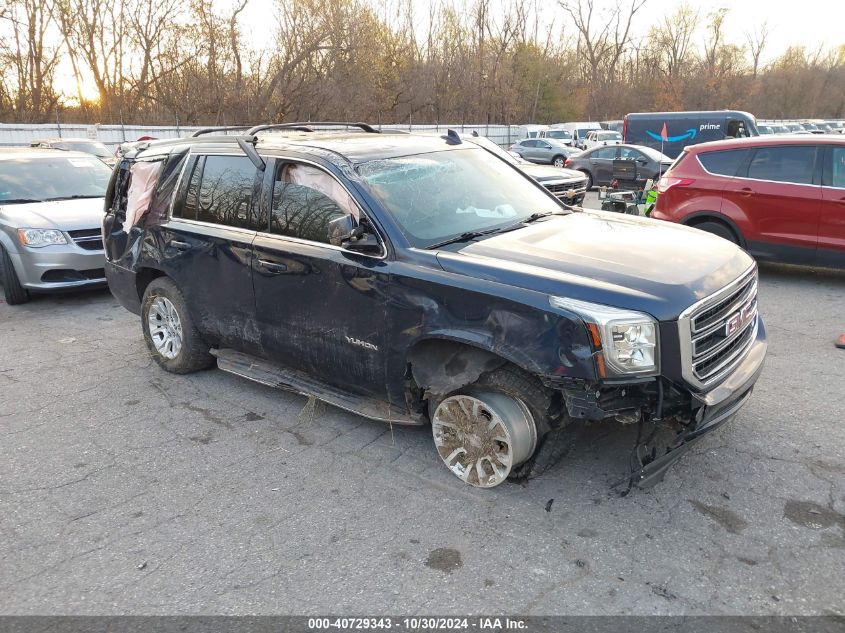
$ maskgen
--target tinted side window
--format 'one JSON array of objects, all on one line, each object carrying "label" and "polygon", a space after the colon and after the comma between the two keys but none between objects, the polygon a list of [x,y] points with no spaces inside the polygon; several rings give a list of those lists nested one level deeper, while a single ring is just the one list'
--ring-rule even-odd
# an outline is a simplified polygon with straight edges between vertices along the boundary
[{"label": "tinted side window", "polygon": [[274,186],[269,232],[316,242],[329,243],[328,232],[329,222],[345,215],[358,216],[357,206],[343,187],[328,174],[316,168],[304,165],[286,164],[278,170]]},{"label": "tinted side window", "polygon": [[603,147],[593,152],[590,156],[590,158],[597,159],[615,159],[617,149],[616,146],[611,146],[609,147]]},{"label": "tinted side window", "polygon": [[622,159],[634,160],[638,160],[646,157],[640,152],[632,148],[620,148],[620,153],[619,158]]},{"label": "tinted side window", "polygon": [[525,140],[527,141],[523,141],[519,144],[525,147],[536,147],[538,142],[539,141],[533,140]]},{"label": "tinted side window", "polygon": [[251,206],[256,175],[256,168],[246,156],[205,156],[198,159],[195,164],[190,178],[181,217],[211,223],[252,229],[256,228]]},{"label": "tinted side window", "polygon": [[748,155],[748,150],[744,149],[737,150],[727,150],[702,153],[698,155],[698,159],[706,171],[714,174],[732,177],[736,175],[738,170]]},{"label": "tinted side window", "polygon": [[798,184],[812,184],[815,165],[815,156],[816,150],[814,146],[784,146],[760,148],[755,151],[748,169],[748,178]]}]

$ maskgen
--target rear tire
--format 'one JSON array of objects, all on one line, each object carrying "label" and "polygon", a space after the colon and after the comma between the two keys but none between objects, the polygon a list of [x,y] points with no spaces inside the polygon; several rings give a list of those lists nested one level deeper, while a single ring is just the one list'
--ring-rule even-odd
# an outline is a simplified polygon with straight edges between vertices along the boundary
[{"label": "rear tire", "polygon": [[715,235],[733,243],[738,244],[739,242],[734,232],[726,225],[717,221],[705,221],[694,225],[693,227]]},{"label": "rear tire", "polygon": [[0,246],[0,282],[3,286],[4,298],[7,304],[12,305],[17,305],[25,303],[29,301],[29,293],[20,283],[12,262],[10,256],[2,246]]},{"label": "rear tire", "polygon": [[152,358],[163,368],[171,373],[184,374],[195,372],[210,367],[216,361],[209,352],[209,348],[194,325],[183,296],[174,282],[166,277],[158,277],[149,284],[144,293],[142,304],[142,326],[145,340]]}]

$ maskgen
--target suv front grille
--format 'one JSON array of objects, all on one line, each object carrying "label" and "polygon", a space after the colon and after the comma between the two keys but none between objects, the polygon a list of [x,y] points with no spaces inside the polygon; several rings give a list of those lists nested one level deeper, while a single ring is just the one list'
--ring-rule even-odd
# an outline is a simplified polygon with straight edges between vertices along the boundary
[{"label": "suv front grille", "polygon": [[757,307],[757,272],[755,267],[741,278],[724,289],[700,302],[685,312],[679,320],[684,378],[700,389],[706,387],[724,376],[740,363],[756,337],[758,320]]},{"label": "suv front grille", "polygon": [[75,244],[81,248],[92,251],[99,250],[103,250],[103,244],[101,230],[99,229],[86,229],[82,230],[67,231],[68,233]]},{"label": "suv front grille", "polygon": [[544,184],[544,187],[558,198],[565,199],[569,190],[573,191],[573,198],[586,193],[586,180],[582,180],[574,183],[566,183]]}]

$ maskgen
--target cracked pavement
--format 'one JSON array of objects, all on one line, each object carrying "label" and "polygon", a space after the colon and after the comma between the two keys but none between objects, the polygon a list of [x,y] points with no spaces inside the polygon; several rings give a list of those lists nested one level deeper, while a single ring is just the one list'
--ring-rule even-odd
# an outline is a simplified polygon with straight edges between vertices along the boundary
[{"label": "cracked pavement", "polygon": [[610,486],[623,476],[636,430],[611,423],[587,428],[573,452],[552,470],[524,485],[508,483],[490,492],[462,485],[439,461],[427,428],[392,428],[227,374],[216,370],[185,376],[167,375],[147,357],[138,318],[122,309],[107,292],[38,297],[21,307],[0,307],[0,614],[475,614],[842,614],[845,591],[845,353],[832,343],[845,328],[845,274],[766,265],[761,271],[760,304],[771,339],[767,366],[749,403],[734,421],[708,436],[677,463],[659,486],[622,497]]}]

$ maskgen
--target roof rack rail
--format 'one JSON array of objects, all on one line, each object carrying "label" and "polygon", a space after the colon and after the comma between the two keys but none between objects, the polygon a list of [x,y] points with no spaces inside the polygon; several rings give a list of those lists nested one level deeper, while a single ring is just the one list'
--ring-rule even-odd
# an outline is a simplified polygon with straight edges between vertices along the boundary
[{"label": "roof rack rail", "polygon": [[240,130],[246,130],[250,128],[247,124],[242,126],[224,126],[210,127],[202,128],[194,132],[191,136],[191,138],[199,137],[199,136],[215,132],[227,131]]},{"label": "roof rack rail", "polygon": [[274,129],[291,129],[303,131],[315,131],[313,126],[339,126],[356,127],[368,133],[381,133],[376,129],[367,123],[359,122],[331,122],[317,121],[313,122],[309,121],[307,122],[297,122],[259,125],[251,128],[246,132],[246,135],[253,135],[259,132]]},{"label": "roof rack rail", "polygon": [[248,130],[246,134],[247,136],[254,135],[258,132],[275,129],[287,129],[308,132],[314,132],[315,130],[311,125],[303,123],[281,123],[279,124],[264,124],[253,127]]}]

